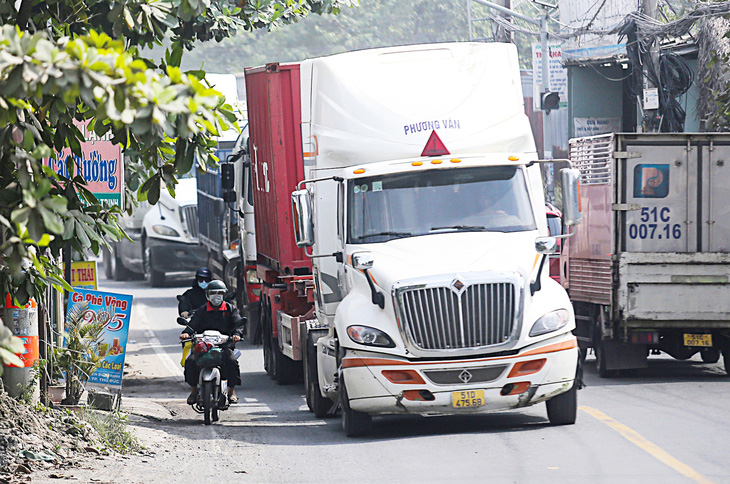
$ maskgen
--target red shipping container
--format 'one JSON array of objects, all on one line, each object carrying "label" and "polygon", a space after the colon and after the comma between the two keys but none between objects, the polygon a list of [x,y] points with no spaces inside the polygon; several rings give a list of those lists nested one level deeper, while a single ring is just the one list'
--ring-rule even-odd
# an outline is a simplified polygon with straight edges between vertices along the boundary
[{"label": "red shipping container", "polygon": [[258,262],[277,271],[282,275],[297,275],[310,274],[312,266],[311,259],[305,255],[304,250],[296,246],[291,215],[291,192],[295,190],[298,182],[304,179],[304,168],[302,154],[300,76],[299,64],[270,64],[245,70],[251,158],[252,163],[257,255]]}]

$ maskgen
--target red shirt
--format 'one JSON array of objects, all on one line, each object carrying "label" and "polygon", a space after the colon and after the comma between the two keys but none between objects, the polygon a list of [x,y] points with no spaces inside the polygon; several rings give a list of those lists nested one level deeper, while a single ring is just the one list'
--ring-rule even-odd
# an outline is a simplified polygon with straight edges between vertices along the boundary
[{"label": "red shirt", "polygon": [[209,311],[223,311],[227,310],[227,305],[225,301],[223,301],[221,305],[217,308],[216,308],[210,304],[212,303],[208,302],[206,304],[206,310]]}]

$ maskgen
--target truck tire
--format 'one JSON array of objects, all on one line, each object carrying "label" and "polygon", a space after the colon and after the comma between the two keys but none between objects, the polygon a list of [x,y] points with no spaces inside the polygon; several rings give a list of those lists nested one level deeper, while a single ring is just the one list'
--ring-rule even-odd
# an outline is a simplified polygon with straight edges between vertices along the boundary
[{"label": "truck tire", "polygon": [[372,431],[372,416],[366,413],[352,410],[350,406],[344,379],[341,375],[340,388],[340,402],[342,413],[342,424],[344,432],[347,437],[355,437],[367,435]]},{"label": "truck tire", "polygon": [[151,260],[151,247],[144,247],[143,256],[144,275],[146,280],[150,283],[152,287],[159,287],[165,284],[165,273],[156,270],[152,267]]},{"label": "truck tire", "polygon": [[112,255],[109,249],[104,248],[103,251],[103,257],[104,273],[107,280],[113,280],[112,261]]},{"label": "truck tire", "polygon": [[274,358],[274,363],[275,367],[274,372],[276,376],[275,379],[279,385],[286,385],[294,383],[299,379],[301,366],[298,362],[292,360],[282,353],[278,344],[278,339],[272,338],[272,350]]},{"label": "truck tire", "polygon": [[265,299],[261,299],[260,323],[262,330],[262,337],[264,368],[266,372],[270,377],[270,378],[275,380],[276,376],[274,372],[275,366],[273,362],[272,339],[271,334],[270,316],[269,314],[270,308]]},{"label": "truck tire", "polygon": [[273,318],[271,307],[268,303],[262,306],[262,317],[264,332],[263,340],[264,368],[271,378],[281,385],[285,385],[293,383],[297,380],[302,366],[291,360],[280,351],[278,343],[278,339],[272,336]]},{"label": "truck tire", "polygon": [[122,263],[119,258],[113,245],[112,244],[111,250],[104,250],[104,258],[105,274],[106,278],[110,280],[123,281],[131,278],[132,274]]},{"label": "truck tire", "polygon": [[720,350],[716,348],[707,348],[700,351],[700,355],[703,362],[709,364],[713,364],[718,362],[720,358]]},{"label": "truck tire", "polygon": [[577,414],[577,386],[574,381],[571,389],[550,399],[546,402],[548,418],[552,425],[570,425],[575,423]]},{"label": "truck tire", "polygon": [[602,312],[599,307],[598,312],[595,318],[595,329],[593,334],[594,342],[594,350],[596,361],[596,368],[600,378],[615,378],[618,374],[618,370],[608,370],[607,366],[605,344],[602,337],[602,320],[601,316]]},{"label": "truck tire", "polygon": [[724,367],[727,374],[730,375],[730,347],[725,347],[722,351]]},{"label": "truck tire", "polygon": [[255,302],[246,305],[247,320],[246,337],[249,344],[254,345],[258,345],[262,343],[261,333],[260,314],[261,307],[259,302]]},{"label": "truck tire", "polygon": [[618,374],[618,370],[608,370],[607,368],[605,344],[602,340],[597,342],[594,347],[594,351],[596,359],[596,368],[598,373],[601,378],[615,378]]},{"label": "truck tire", "polygon": [[304,379],[306,394],[306,401],[309,409],[314,413],[315,417],[320,418],[331,416],[335,413],[331,411],[335,403],[328,398],[321,395],[318,378],[317,359],[317,352],[314,339],[312,334],[308,334],[306,342],[306,350],[304,360]]}]

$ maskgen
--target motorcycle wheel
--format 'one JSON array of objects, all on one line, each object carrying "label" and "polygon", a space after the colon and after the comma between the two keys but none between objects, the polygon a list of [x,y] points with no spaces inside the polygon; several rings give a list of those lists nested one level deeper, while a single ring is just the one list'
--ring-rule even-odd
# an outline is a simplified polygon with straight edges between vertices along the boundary
[{"label": "motorcycle wheel", "polygon": [[211,415],[213,411],[214,407],[213,396],[213,383],[210,381],[205,381],[203,387],[203,395],[204,417],[204,421],[205,425],[211,425]]}]

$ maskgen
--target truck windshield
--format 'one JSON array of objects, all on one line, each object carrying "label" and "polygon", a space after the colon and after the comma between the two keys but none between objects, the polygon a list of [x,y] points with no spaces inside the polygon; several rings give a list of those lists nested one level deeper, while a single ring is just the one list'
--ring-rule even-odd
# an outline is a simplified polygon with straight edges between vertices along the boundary
[{"label": "truck windshield", "polygon": [[535,230],[536,226],[522,169],[514,166],[491,166],[483,167],[433,170],[360,178],[348,182],[348,243],[370,243],[383,242],[398,238],[457,231],[486,231],[509,232]]}]

